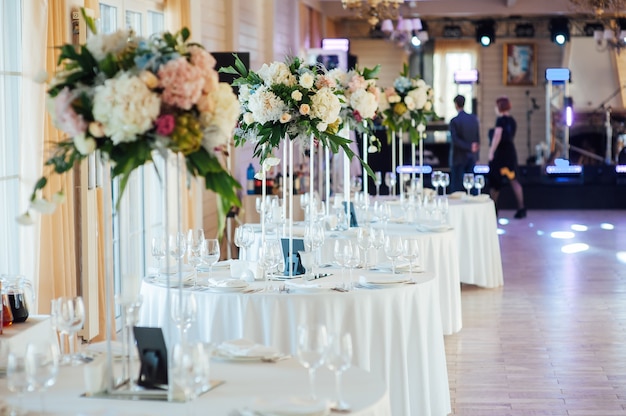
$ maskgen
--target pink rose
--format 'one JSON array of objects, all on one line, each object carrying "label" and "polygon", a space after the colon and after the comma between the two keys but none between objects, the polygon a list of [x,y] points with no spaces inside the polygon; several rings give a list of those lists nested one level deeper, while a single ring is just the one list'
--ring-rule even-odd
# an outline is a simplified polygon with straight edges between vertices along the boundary
[{"label": "pink rose", "polygon": [[169,114],[164,114],[159,116],[155,122],[157,134],[164,136],[168,136],[174,131],[175,125],[175,119],[173,115]]}]

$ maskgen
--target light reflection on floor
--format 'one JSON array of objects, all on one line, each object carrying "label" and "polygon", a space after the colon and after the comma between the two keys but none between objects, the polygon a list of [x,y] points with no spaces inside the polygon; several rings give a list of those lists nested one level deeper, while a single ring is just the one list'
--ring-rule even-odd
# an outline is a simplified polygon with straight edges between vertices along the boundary
[{"label": "light reflection on floor", "polygon": [[570,239],[575,237],[575,235],[573,232],[565,231],[555,231],[550,234],[551,237],[557,239]]},{"label": "light reflection on floor", "polygon": [[579,231],[581,232],[589,230],[587,229],[589,228],[585,225],[579,224],[573,224],[571,227],[572,230],[575,231]]},{"label": "light reflection on floor", "polygon": [[561,250],[564,253],[568,254],[572,254],[581,252],[586,251],[589,249],[589,245],[582,243],[572,243],[574,244],[569,244],[562,247]]},{"label": "light reflection on floor", "polygon": [[614,229],[614,225],[610,223],[602,223],[600,227],[605,230],[612,230]]}]

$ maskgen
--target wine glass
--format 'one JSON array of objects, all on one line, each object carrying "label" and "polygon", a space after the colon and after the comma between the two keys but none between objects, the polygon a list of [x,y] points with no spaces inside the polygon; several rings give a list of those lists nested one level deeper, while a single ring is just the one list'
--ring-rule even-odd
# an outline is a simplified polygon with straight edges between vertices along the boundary
[{"label": "wine glass", "polygon": [[466,190],[467,190],[467,195],[469,196],[470,195],[470,191],[474,186],[474,174],[472,173],[465,173],[463,176],[463,185]]},{"label": "wine glass", "polygon": [[314,267],[315,261],[314,256],[315,258],[315,253],[311,251],[298,251],[301,263],[305,270],[305,279],[308,274],[310,280],[315,279]]},{"label": "wine glass", "polygon": [[477,190],[477,193],[480,195],[482,192],[483,187],[484,189],[485,183],[485,179],[483,175],[475,175],[474,178],[474,186]]},{"label": "wine glass", "polygon": [[242,253],[239,257],[243,260],[247,260],[247,250],[251,247],[254,242],[255,237],[254,230],[248,225],[245,224],[235,229],[235,234],[234,241],[236,246],[242,249]]},{"label": "wine glass", "polygon": [[57,378],[59,366],[59,351],[58,346],[55,342],[39,340],[28,344],[25,351],[24,362],[29,391],[36,391],[40,392],[41,409],[41,414],[45,414],[45,392],[47,388],[55,384]]},{"label": "wine glass", "polygon": [[197,303],[193,292],[179,291],[175,291],[172,293],[171,304],[171,316],[180,333],[182,344],[186,343],[186,338],[187,332],[196,318],[197,312]]},{"label": "wine glass", "polygon": [[330,336],[325,360],[327,368],[335,374],[337,402],[333,406],[333,410],[347,413],[350,409],[350,405],[344,401],[342,391],[341,380],[343,372],[351,367],[353,354],[352,339],[351,334],[347,333],[342,335],[336,334]]},{"label": "wine glass", "polygon": [[364,269],[368,269],[368,251],[371,246],[372,248],[372,243],[371,238],[372,228],[359,228],[357,234],[357,244],[361,250],[364,256]]},{"label": "wine glass", "polygon": [[380,195],[380,193],[379,191],[382,184],[382,174],[380,171],[376,171],[375,174],[375,178],[374,182],[376,189],[376,195],[377,199]]},{"label": "wine glass", "polygon": [[389,235],[385,237],[384,244],[384,250],[385,254],[390,260],[392,264],[392,274],[396,274],[396,261],[402,254],[402,242],[399,236],[393,236]]},{"label": "wine glass", "polygon": [[386,172],[385,175],[385,185],[388,187],[390,195],[395,195],[396,176],[394,172]]},{"label": "wine glass", "polygon": [[433,171],[431,175],[431,183],[435,190],[435,194],[439,195],[438,194],[439,191],[438,191],[440,184],[442,171]]},{"label": "wine glass", "polygon": [[[184,256],[185,256],[187,249],[187,240],[186,236],[183,232],[179,232],[169,236],[169,254],[176,259],[178,265],[180,265]],[[166,271],[170,274],[170,269]]]},{"label": "wine glass", "polygon": [[443,195],[445,196],[447,193],[446,188],[449,186],[450,182],[450,177],[449,173],[445,172],[443,172],[441,178],[440,183],[443,188]]},{"label": "wine glass", "polygon": [[268,238],[259,249],[259,261],[264,270],[265,290],[266,292],[274,289],[269,283],[271,274],[277,272],[283,262],[282,246],[280,241],[276,238]]},{"label": "wine glass", "polygon": [[219,260],[220,256],[220,247],[218,239],[205,239],[203,243],[201,244],[200,253],[202,263],[208,265],[209,269],[209,281],[211,278],[213,265]]},{"label": "wine glass", "polygon": [[404,239],[403,242],[403,255],[409,262],[409,274],[412,274],[412,268],[413,262],[419,258],[420,250],[419,245],[419,241],[416,239]]},{"label": "wine glass", "polygon": [[436,202],[437,208],[441,216],[441,223],[445,224],[448,222],[449,202],[448,198],[445,196],[440,196],[442,197],[438,197]]},{"label": "wine glass", "polygon": [[58,298],[56,307],[57,319],[57,323],[61,332],[67,335],[69,343],[69,355],[63,358],[63,364],[72,365],[79,365],[91,360],[75,352],[76,342],[76,333],[83,327],[85,319],[85,311],[83,298],[79,296],[77,297],[62,297]]},{"label": "wine glass", "polygon": [[310,193],[306,192],[300,195],[300,203],[301,207],[304,211],[304,215],[305,221],[308,221],[310,217],[309,218],[310,213],[308,209],[308,208],[312,201],[311,200]]},{"label": "wine glass", "polygon": [[304,237],[305,248],[308,244],[309,250],[315,252],[314,257],[315,263],[313,267],[319,266],[320,260],[320,249],[324,242],[325,238],[325,234],[323,224],[320,222],[316,222],[308,224],[305,228]]},{"label": "wine glass", "polygon": [[202,243],[205,239],[204,230],[202,229],[189,229],[187,236],[187,249],[188,263],[193,267],[194,271],[194,286],[197,286],[198,271],[197,269],[201,262],[201,255],[200,255]]},{"label": "wine glass", "polygon": [[317,368],[323,365],[328,342],[327,330],[324,325],[319,324],[311,327],[303,325],[299,325],[297,329],[297,357],[299,361],[308,371],[310,387],[310,394],[312,401],[317,399],[315,384],[315,376]]},{"label": "wine glass", "polygon": [[354,288],[353,271],[354,268],[360,266],[360,254],[361,252],[358,245],[352,242],[351,243],[351,250],[350,254],[347,259],[347,265],[349,268],[349,280],[348,284],[344,289],[350,289]]},{"label": "wine glass", "polygon": [[7,357],[6,369],[7,387],[9,391],[16,394],[18,399],[18,403],[17,407],[12,407],[11,411],[8,415],[15,416],[19,416],[27,413],[23,410],[23,394],[29,390],[29,384],[26,371],[25,356],[25,351],[19,348],[9,349]]},{"label": "wine glass", "polygon": [[370,237],[371,246],[375,249],[376,253],[374,257],[375,261],[377,259],[379,254],[379,250],[383,247],[385,239],[385,233],[383,228],[376,229],[374,228],[373,227]]},{"label": "wine glass", "polygon": [[157,273],[160,277],[161,269],[161,261],[166,255],[166,242],[163,236],[156,236],[152,238],[151,245],[151,253],[153,257],[157,259],[157,265],[158,269]]},{"label": "wine glass", "polygon": [[334,246],[334,258],[336,262],[341,268],[341,274],[342,288],[346,289],[348,288],[346,283],[345,276],[345,267],[347,267],[349,263],[349,260],[352,254],[352,246],[350,240],[342,239],[336,239]]}]

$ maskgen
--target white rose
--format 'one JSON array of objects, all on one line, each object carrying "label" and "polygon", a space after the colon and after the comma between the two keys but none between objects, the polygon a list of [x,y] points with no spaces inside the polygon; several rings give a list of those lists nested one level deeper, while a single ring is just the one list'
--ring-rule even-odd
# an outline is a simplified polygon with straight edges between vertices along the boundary
[{"label": "white rose", "polygon": [[280,118],[280,123],[284,124],[290,121],[291,119],[291,115],[288,113],[283,113]]},{"label": "white rose", "polygon": [[328,126],[328,124],[323,122],[321,122],[317,124],[316,127],[320,132],[325,132],[327,130]]},{"label": "white rose", "polygon": [[73,137],[73,141],[76,148],[82,155],[88,155],[95,151],[97,143],[92,137],[88,137],[83,133]]},{"label": "white rose", "polygon": [[303,97],[302,93],[298,90],[294,90],[291,95],[291,98],[296,101],[301,101]]},{"label": "white rose", "polygon": [[243,119],[244,123],[249,125],[250,124],[254,123],[254,118],[252,113],[248,112],[244,114]]},{"label": "white rose", "polygon": [[314,75],[308,72],[303,73],[300,77],[299,85],[304,88],[309,89],[314,85]]}]

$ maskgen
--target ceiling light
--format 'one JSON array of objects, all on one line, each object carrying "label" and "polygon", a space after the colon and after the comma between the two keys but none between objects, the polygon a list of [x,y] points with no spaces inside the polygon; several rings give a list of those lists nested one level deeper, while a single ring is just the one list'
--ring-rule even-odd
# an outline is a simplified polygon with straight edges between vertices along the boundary
[{"label": "ceiling light", "polygon": [[462,35],[462,31],[460,26],[456,25],[446,25],[443,30],[443,37],[448,38],[460,38]]},{"label": "ceiling light", "polygon": [[523,24],[517,24],[515,28],[515,33],[516,37],[521,38],[526,37],[526,38],[530,37],[534,37],[535,30],[533,25],[529,23],[525,23]]},{"label": "ceiling light", "polygon": [[394,19],[398,17],[398,9],[405,0],[342,0],[342,5],[344,9],[352,11],[356,14],[356,17],[367,20],[371,27],[375,27],[381,20],[390,19]]}]

